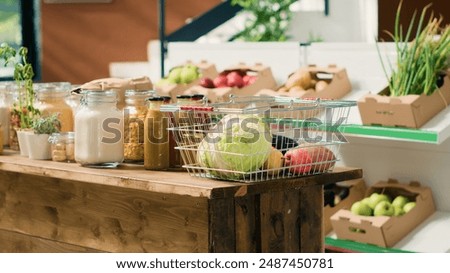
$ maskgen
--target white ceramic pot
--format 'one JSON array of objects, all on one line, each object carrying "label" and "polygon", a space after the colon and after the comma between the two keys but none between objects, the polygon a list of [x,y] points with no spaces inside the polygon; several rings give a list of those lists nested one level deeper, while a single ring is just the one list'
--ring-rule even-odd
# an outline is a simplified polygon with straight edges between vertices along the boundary
[{"label": "white ceramic pot", "polygon": [[27,136],[26,134],[26,139],[28,147],[29,158],[31,159],[40,160],[44,160],[51,159],[51,145],[48,141],[49,135],[47,134],[28,134]]},{"label": "white ceramic pot", "polygon": [[26,135],[34,134],[33,131],[27,130],[21,130],[21,129],[16,131],[20,150],[20,155],[23,156],[27,156],[29,155],[28,151],[28,147],[26,139]]}]

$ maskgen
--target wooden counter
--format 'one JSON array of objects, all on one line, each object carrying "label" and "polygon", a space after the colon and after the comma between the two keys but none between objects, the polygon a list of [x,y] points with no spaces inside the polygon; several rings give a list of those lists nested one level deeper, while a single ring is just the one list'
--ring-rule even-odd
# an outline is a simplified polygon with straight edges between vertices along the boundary
[{"label": "wooden counter", "polygon": [[235,183],[191,177],[187,172],[154,172],[144,170],[142,166],[124,165],[116,169],[94,169],[81,167],[75,163],[30,160],[7,151],[5,155],[0,156],[0,252],[239,252],[322,252],[324,248],[324,238],[322,231],[323,184],[363,177],[361,169],[337,169],[331,173],[293,179],[253,183]]}]

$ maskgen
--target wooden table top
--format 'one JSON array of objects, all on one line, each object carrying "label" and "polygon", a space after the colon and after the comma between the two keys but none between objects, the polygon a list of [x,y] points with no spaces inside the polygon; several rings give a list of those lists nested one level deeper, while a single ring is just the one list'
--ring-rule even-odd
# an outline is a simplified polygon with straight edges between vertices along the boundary
[{"label": "wooden table top", "polygon": [[342,181],[362,178],[362,170],[357,168],[335,168],[332,172],[316,175],[259,182],[249,183],[232,182],[194,177],[183,171],[153,171],[145,170],[142,165],[132,164],[121,164],[117,169],[99,169],[82,167],[76,163],[55,162],[50,160],[31,160],[13,151],[7,150],[0,157],[0,171],[14,172],[47,177],[90,183],[147,191],[185,195],[196,197],[203,197],[211,199],[233,196],[242,196],[249,194],[315,185],[322,185]]}]

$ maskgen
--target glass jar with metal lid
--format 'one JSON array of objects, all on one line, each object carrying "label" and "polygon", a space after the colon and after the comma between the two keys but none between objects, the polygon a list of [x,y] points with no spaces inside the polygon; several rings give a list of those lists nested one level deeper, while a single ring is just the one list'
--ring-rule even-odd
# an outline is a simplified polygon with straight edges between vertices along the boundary
[{"label": "glass jar with metal lid", "polygon": [[113,90],[96,91],[88,90],[83,91],[82,107],[80,107],[75,116],[75,160],[83,166],[94,167],[116,167],[122,162],[124,157],[123,122],[123,111],[118,110],[117,105],[117,93]]},{"label": "glass jar with metal lid", "polygon": [[160,97],[152,97],[148,99],[149,105],[144,125],[144,168],[148,170],[164,170],[169,168],[169,151],[168,128],[168,119],[160,110],[161,105],[164,103],[164,98]]},{"label": "glass jar with metal lid", "polygon": [[68,132],[74,130],[74,121],[72,107],[68,104],[66,100],[70,93],[71,84],[67,82],[54,82],[50,83],[41,83],[35,84],[35,89],[37,97],[37,102],[35,106],[41,113],[41,115],[46,116],[56,113],[60,114],[58,115],[59,119],[61,123],[61,132]]},{"label": "glass jar with metal lid", "polygon": [[124,122],[124,160],[127,162],[144,162],[144,123],[148,108],[147,103],[148,105],[147,99],[153,96],[155,92],[152,90],[142,91],[130,90],[126,90],[125,93]]}]

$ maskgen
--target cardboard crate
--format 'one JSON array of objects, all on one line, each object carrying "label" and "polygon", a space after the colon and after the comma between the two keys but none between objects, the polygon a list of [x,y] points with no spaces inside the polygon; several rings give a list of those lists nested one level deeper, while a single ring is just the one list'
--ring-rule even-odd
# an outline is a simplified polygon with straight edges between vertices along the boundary
[{"label": "cardboard crate", "polygon": [[400,183],[392,179],[386,182],[379,182],[369,188],[366,193],[366,196],[370,196],[373,192],[384,193],[392,197],[399,195],[403,195],[416,202],[416,206],[407,213],[401,216],[363,216],[355,215],[350,211],[343,208],[331,216],[331,220],[332,226],[338,238],[350,240],[377,245],[383,247],[392,247],[405,236],[434,212],[435,207],[430,187],[421,186],[419,182],[411,182],[408,184]]},{"label": "cardboard crate", "polygon": [[236,70],[243,70],[248,72],[257,76],[257,78],[254,83],[248,85],[241,88],[234,87],[206,88],[199,85],[192,86],[182,93],[187,94],[201,94],[206,95],[210,102],[214,102],[229,101],[230,95],[243,96],[254,96],[259,90],[267,88],[268,89],[272,89],[276,88],[276,82],[271,70],[270,67],[264,65],[260,63],[256,63],[255,65],[251,66],[247,65],[244,63],[239,63],[238,65],[230,67],[220,73],[225,73],[230,72]]},{"label": "cardboard crate", "polygon": [[183,94],[186,90],[193,86],[198,85],[202,77],[208,77],[213,78],[217,76],[218,72],[214,64],[209,63],[203,60],[198,63],[193,63],[192,61],[188,61],[180,66],[189,64],[193,64],[199,68],[201,75],[201,77],[188,84],[173,84],[165,85],[161,86],[155,85],[155,89],[158,95],[163,96],[170,96],[175,103],[177,95]]},{"label": "cardboard crate", "polygon": [[367,189],[365,183],[363,179],[356,179],[354,180],[345,181],[336,183],[331,190],[337,194],[343,188],[348,188],[349,192],[347,196],[334,206],[328,205],[324,206],[323,216],[324,222],[323,221],[324,231],[325,235],[332,231],[332,227],[330,217],[340,209],[350,209],[352,204],[364,198]]},{"label": "cardboard crate", "polygon": [[418,95],[411,95],[396,97],[390,97],[390,91],[388,86],[377,94],[367,94],[358,101],[358,107],[363,125],[376,125],[415,128],[419,128],[450,104],[450,70],[448,70],[443,80],[443,85],[432,94],[428,96],[424,94]]},{"label": "cardboard crate", "polygon": [[[309,73],[312,80],[316,82],[321,81],[325,81],[328,85],[323,89],[319,91],[315,91],[312,87],[306,90],[297,90],[283,91],[284,84],[277,89],[277,91],[268,89],[260,90],[256,95],[277,96],[283,96],[299,98],[311,98],[334,99],[341,99],[351,91],[352,87],[345,68],[341,68],[331,64],[326,67],[318,67],[315,65],[310,65],[305,68],[301,68],[298,70],[306,69]],[[289,77],[293,74],[292,72]]]}]

